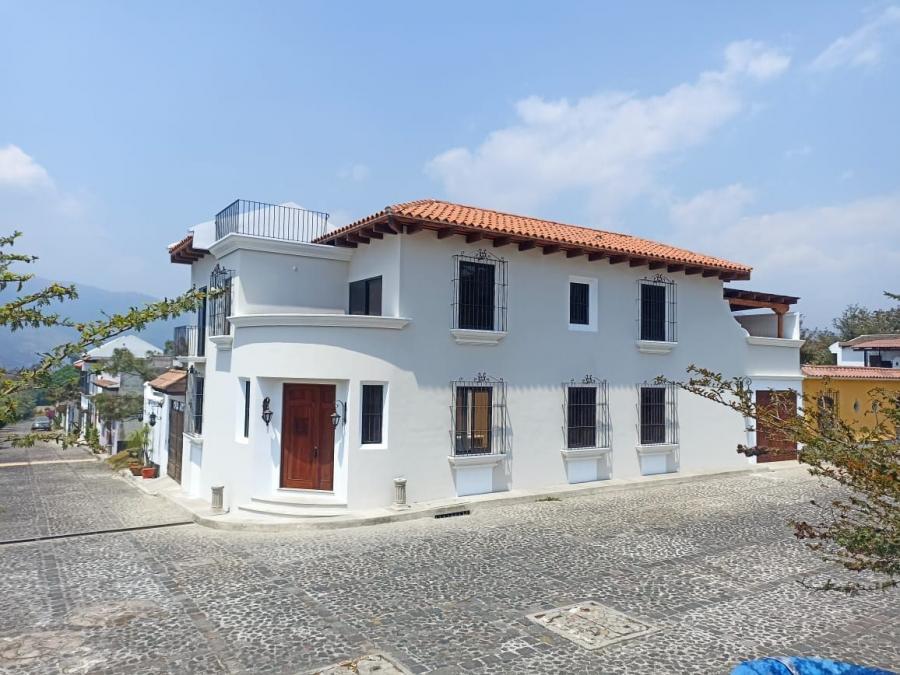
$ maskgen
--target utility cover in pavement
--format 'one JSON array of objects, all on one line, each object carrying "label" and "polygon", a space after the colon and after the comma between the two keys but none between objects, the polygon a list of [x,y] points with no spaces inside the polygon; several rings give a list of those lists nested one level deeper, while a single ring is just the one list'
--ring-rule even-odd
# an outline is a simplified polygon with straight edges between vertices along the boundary
[{"label": "utility cover in pavement", "polygon": [[361,675],[408,675],[409,671],[405,669],[382,654],[374,653],[352,660],[343,662],[316,672],[320,675],[346,675],[351,673]]},{"label": "utility cover in pavement", "polygon": [[586,601],[577,604],[528,615],[528,619],[583,647],[593,650],[602,648],[615,643],[647,635],[659,629],[637,620],[617,611],[593,601]]}]

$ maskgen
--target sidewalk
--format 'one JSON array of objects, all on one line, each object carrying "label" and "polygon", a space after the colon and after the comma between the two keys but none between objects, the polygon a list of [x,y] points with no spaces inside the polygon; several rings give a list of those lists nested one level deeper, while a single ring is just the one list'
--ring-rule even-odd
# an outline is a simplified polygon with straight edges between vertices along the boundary
[{"label": "sidewalk", "polygon": [[417,503],[403,509],[385,508],[353,512],[343,516],[299,518],[282,518],[271,516],[259,516],[236,509],[220,513],[213,512],[208,502],[187,497],[181,491],[181,485],[167,477],[148,479],[132,476],[127,470],[120,472],[121,477],[145,493],[163,498],[182,509],[196,523],[214,529],[254,532],[297,531],[349,528],[440,516],[449,517],[508,505],[545,499],[560,499],[609,492],[619,492],[652,487],[710,480],[756,473],[769,473],[800,468],[798,461],[785,461],[751,466],[736,470],[662,474],[626,479],[613,479],[577,484],[566,484],[537,489],[522,489]]}]

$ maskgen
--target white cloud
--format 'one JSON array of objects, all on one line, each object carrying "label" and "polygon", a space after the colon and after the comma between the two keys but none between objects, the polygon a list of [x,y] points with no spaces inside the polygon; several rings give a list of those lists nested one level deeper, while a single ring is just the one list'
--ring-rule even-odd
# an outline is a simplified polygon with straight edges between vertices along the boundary
[{"label": "white cloud", "polygon": [[30,156],[19,147],[11,144],[5,147],[0,147],[0,188],[6,187],[24,189],[30,189],[52,187],[53,183],[47,171]]},{"label": "white cloud", "polygon": [[798,146],[789,148],[784,152],[784,157],[789,160],[810,155],[813,150],[811,146],[807,145]]},{"label": "white cloud", "polygon": [[368,178],[370,174],[370,168],[364,164],[356,163],[349,167],[340,170],[338,174],[340,178],[352,180],[358,182],[362,181]]},{"label": "white cloud", "polygon": [[672,204],[670,208],[670,218],[675,225],[685,231],[694,229],[726,226],[734,223],[742,214],[746,206],[754,200],[754,191],[738,182],[723,188],[705,191],[688,200],[678,201]]},{"label": "white cloud", "polygon": [[[801,309],[808,317],[808,324],[824,326],[848,304],[855,302],[871,306],[883,306],[885,302],[882,292],[897,286],[897,278],[890,271],[900,269],[900,192],[875,196],[841,204],[748,215],[733,212],[724,217],[722,209],[710,208],[706,220],[699,205],[716,202],[711,191],[684,203],[695,207],[682,212],[682,221],[673,213],[673,221],[676,225],[674,240],[688,248],[707,251],[754,266],[753,279],[746,284],[759,290],[801,295]],[[740,191],[731,186],[717,194],[731,191],[740,197]]]},{"label": "white cloud", "polygon": [[747,41],[730,44],[724,52],[724,66],[719,70],[703,72],[694,82],[682,83],[659,95],[643,97],[631,93],[602,92],[576,100],[548,100],[535,95],[516,103],[516,124],[491,132],[477,148],[455,147],[435,157],[425,166],[428,173],[441,182],[450,198],[477,202],[500,208],[531,210],[567,192],[576,191],[587,193],[593,213],[600,221],[608,220],[622,205],[653,188],[654,174],[666,160],[705,141],[716,130],[743,110],[742,87],[746,82],[770,80],[788,68],[789,57],[758,42]]},{"label": "white cloud", "polygon": [[892,39],[897,40],[900,35],[900,6],[889,6],[850,34],[839,37],[814,59],[811,66],[814,70],[829,70],[844,66],[855,67],[873,66],[881,61],[887,42]]}]

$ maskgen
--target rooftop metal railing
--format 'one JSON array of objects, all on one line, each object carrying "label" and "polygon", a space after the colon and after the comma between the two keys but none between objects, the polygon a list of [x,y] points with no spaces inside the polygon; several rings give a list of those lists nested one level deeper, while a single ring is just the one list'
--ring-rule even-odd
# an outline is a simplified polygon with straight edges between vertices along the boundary
[{"label": "rooftop metal railing", "polygon": [[308,243],[322,236],[326,233],[329,214],[290,206],[278,205],[238,199],[217,214],[215,218],[216,238],[220,239],[229,234],[234,233],[287,241]]}]

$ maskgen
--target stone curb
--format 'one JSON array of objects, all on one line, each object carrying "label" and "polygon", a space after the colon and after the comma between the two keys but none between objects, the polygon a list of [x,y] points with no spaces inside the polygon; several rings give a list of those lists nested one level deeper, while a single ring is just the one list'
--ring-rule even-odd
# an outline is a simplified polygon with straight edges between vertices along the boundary
[{"label": "stone curb", "polygon": [[[408,521],[464,511],[473,512],[511,505],[534,502],[543,498],[567,498],[605,493],[617,493],[658,486],[667,486],[706,481],[729,477],[796,469],[800,466],[797,462],[782,462],[779,466],[753,465],[743,469],[685,474],[667,474],[629,479],[598,481],[587,484],[558,486],[553,488],[492,493],[432,504],[424,503],[406,510],[393,512],[378,512],[367,515],[353,515],[307,520],[266,522],[258,520],[225,520],[221,518],[230,513],[212,514],[208,506],[195,510],[176,497],[162,492],[153,492],[134,480],[128,481],[147,494],[166,499],[187,513],[194,522],[208,528],[226,531],[261,532],[279,532],[332,530]],[[128,480],[132,476],[125,470]]]}]

